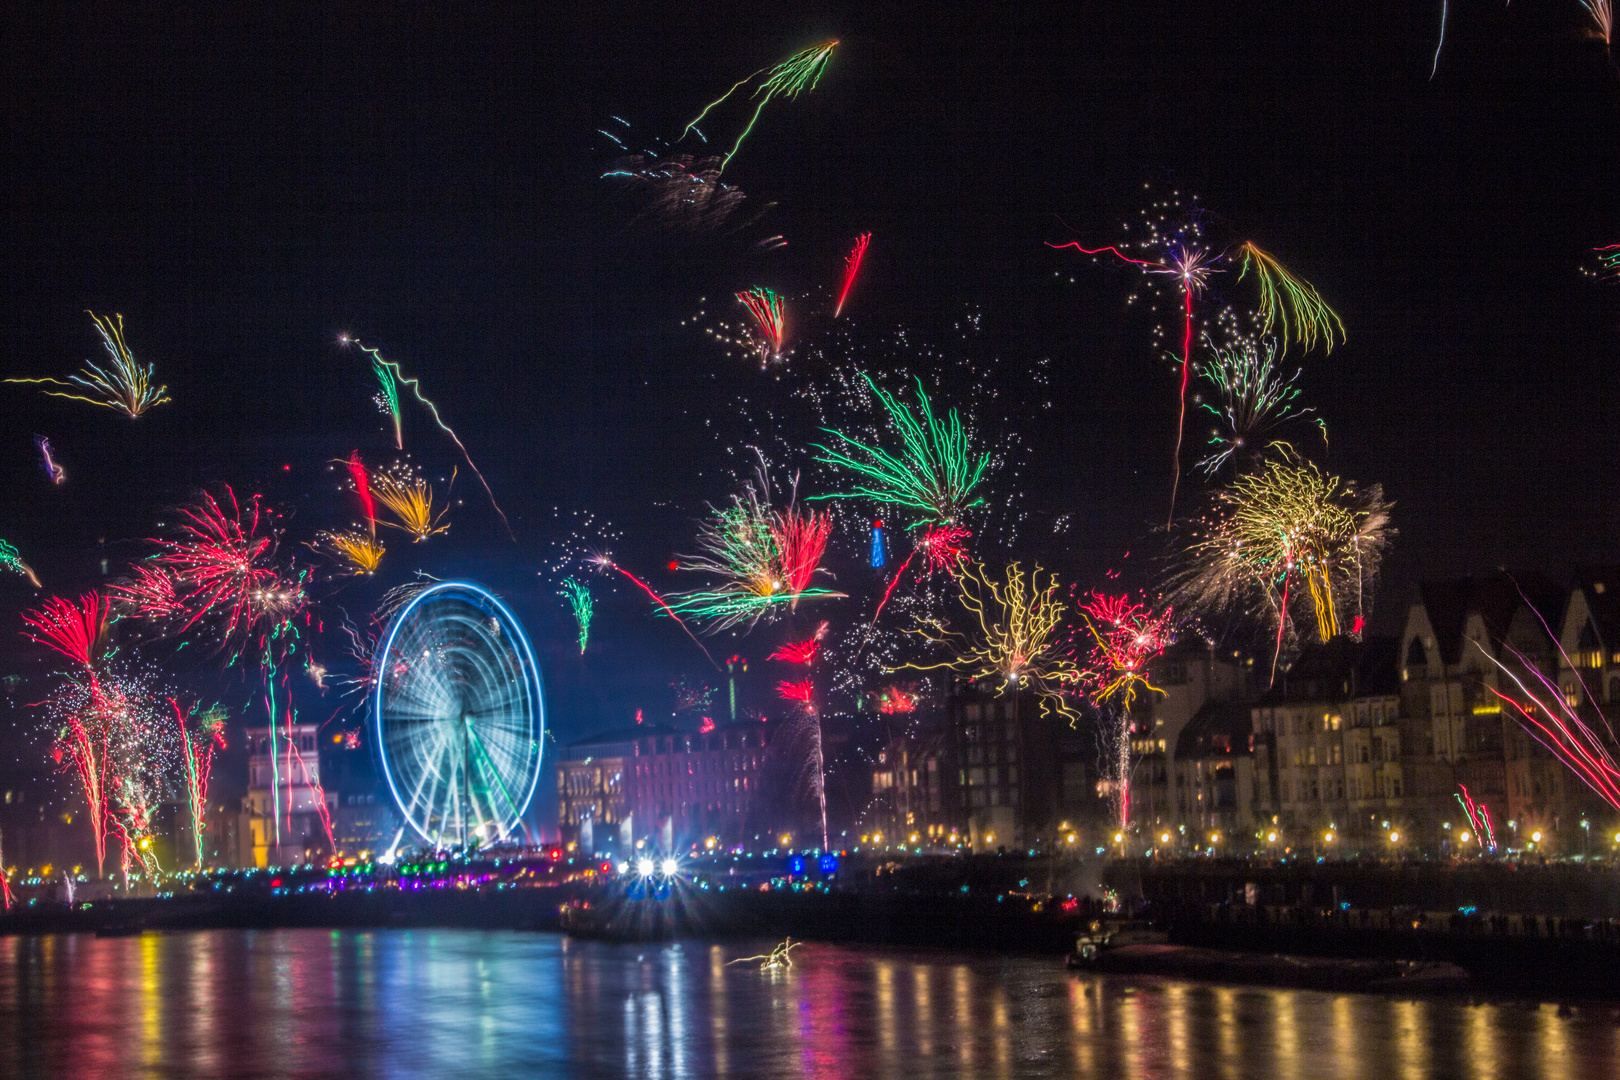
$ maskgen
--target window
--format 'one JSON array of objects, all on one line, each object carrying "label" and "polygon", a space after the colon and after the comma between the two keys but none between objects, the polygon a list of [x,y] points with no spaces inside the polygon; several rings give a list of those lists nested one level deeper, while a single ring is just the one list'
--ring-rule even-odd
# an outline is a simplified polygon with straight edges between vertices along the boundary
[{"label": "window", "polygon": [[1331,715],[1331,731],[1337,731],[1341,730],[1342,716],[1338,714]]}]

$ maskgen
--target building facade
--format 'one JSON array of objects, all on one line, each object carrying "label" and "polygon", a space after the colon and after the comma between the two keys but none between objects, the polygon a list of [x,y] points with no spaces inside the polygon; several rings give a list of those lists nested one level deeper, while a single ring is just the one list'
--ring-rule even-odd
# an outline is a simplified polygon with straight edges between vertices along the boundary
[{"label": "building facade", "polygon": [[322,789],[316,724],[278,725],[273,733],[268,727],[249,728],[248,792],[243,800],[237,834],[237,865],[245,867],[295,866],[324,861],[335,853],[329,837],[336,798]]},{"label": "building facade", "polygon": [[766,758],[773,734],[771,724],[743,721],[701,733],[682,732],[656,725],[641,726],[582,739],[563,750],[558,770],[560,831],[563,841],[593,852],[624,852],[636,847],[672,852],[713,843],[725,848],[749,841],[765,820],[758,812]]},{"label": "building facade", "polygon": [[1327,852],[1377,851],[1392,836],[1417,844],[1430,807],[1415,798],[1410,780],[1414,724],[1402,714],[1396,638],[1375,636],[1360,642],[1343,635],[1325,644],[1310,644],[1251,709],[1254,738],[1254,819],[1257,845]]}]

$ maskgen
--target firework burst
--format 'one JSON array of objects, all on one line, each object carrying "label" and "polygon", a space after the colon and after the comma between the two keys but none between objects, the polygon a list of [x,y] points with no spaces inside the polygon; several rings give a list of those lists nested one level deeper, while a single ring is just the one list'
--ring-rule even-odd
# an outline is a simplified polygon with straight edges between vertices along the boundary
[{"label": "firework burst", "polygon": [[371,492],[375,500],[394,516],[395,520],[382,523],[408,534],[418,543],[448,531],[449,526],[442,522],[450,507],[444,505],[435,513],[434,494],[428,482],[407,463],[400,462],[374,474],[371,479]]},{"label": "firework burst", "polygon": [[818,499],[861,497],[921,514],[923,524],[949,525],[958,521],[965,510],[982,502],[974,493],[991,461],[991,454],[976,452],[970,432],[955,409],[938,418],[919,378],[917,382],[918,409],[915,413],[896,397],[883,390],[868,376],[862,376],[884,410],[890,433],[898,439],[898,446],[869,445],[832,429],[826,432],[840,441],[837,449],[817,444],[817,461],[854,476],[855,483],[851,491],[811,498]]},{"label": "firework burst", "polygon": [[8,383],[52,385],[63,389],[44,391],[45,395],[79,401],[112,409],[132,418],[138,418],[151,408],[170,401],[166,388],[152,383],[153,367],[138,364],[124,343],[122,315],[116,314],[109,320],[89,312],[110,359],[106,368],[87,362],[82,370],[63,380],[50,377],[5,379]]},{"label": "firework burst", "polygon": [[464,460],[484,488],[492,507],[500,518],[509,536],[516,540],[505,515],[496,501],[488,482],[472,460],[465,446],[454,431],[443,421],[436,404],[422,395],[419,380],[405,376],[399,365],[382,357],[379,350],[365,346],[356,339],[345,337],[339,340],[344,344],[353,344],[368,355],[381,383],[383,383],[386,397],[395,418],[397,446],[402,447],[402,440],[398,438],[398,386],[402,384],[410,388],[415,399],[426,407],[439,428],[450,437],[462,455]]},{"label": "firework burst", "polygon": [[1240,605],[1266,612],[1277,623],[1273,678],[1292,607],[1300,604],[1300,585],[1308,592],[1318,638],[1325,642],[1341,632],[1343,608],[1349,606],[1360,616],[1384,550],[1394,533],[1380,485],[1362,489],[1307,464],[1273,460],[1255,474],[1241,476],[1215,495],[1215,509],[1197,524],[1183,554],[1183,569],[1172,578],[1171,597],[1192,612],[1206,614]]},{"label": "firework burst", "polygon": [[1058,249],[1072,248],[1087,255],[1106,255],[1133,266],[1145,274],[1175,280],[1179,294],[1179,400],[1169,520],[1173,521],[1180,474],[1181,447],[1185,428],[1187,390],[1192,370],[1192,352],[1195,336],[1195,299],[1203,293],[1212,274],[1222,272],[1231,261],[1240,263],[1239,281],[1252,275],[1258,289],[1257,319],[1262,337],[1277,328],[1283,349],[1293,339],[1309,350],[1320,341],[1330,353],[1336,338],[1344,339],[1344,326],[1313,286],[1287,271],[1275,258],[1248,241],[1223,249],[1209,245],[1204,239],[1202,215],[1197,205],[1185,210],[1177,198],[1161,202],[1143,213],[1143,238],[1129,246],[1142,256],[1128,254],[1115,245],[1089,249],[1077,242],[1048,245]]},{"label": "firework burst", "polygon": [[386,550],[383,544],[372,535],[358,531],[321,531],[316,534],[316,539],[310,546],[313,550],[327,555],[341,564],[349,574],[368,576],[375,573]]},{"label": "firework burst", "polygon": [[218,705],[204,711],[192,710],[190,717],[183,713],[175,699],[170,697],[168,701],[172,709],[180,742],[183,788],[187,803],[195,849],[196,866],[201,870],[204,860],[203,834],[205,829],[207,793],[215,752],[226,748],[224,733],[226,714]]},{"label": "firework burst", "polygon": [[205,627],[212,628],[221,647],[239,652],[251,640],[267,651],[291,629],[292,620],[306,609],[305,573],[276,563],[278,536],[270,514],[257,495],[242,503],[227,485],[222,500],[205,491],[197,503],[180,509],[175,538],[153,540],[159,551],[132,580],[108,587],[114,598],[127,604],[141,617],[180,634]]},{"label": "firework burst", "polygon": [[1124,829],[1129,825],[1131,765],[1131,708],[1139,689],[1162,693],[1149,680],[1148,663],[1174,641],[1170,608],[1158,613],[1124,596],[1112,597],[1094,592],[1090,601],[1079,607],[1091,643],[1083,680],[1096,704],[1110,721],[1105,738],[1110,776],[1109,787],[1119,828]]},{"label": "firework burst", "polygon": [[760,76],[764,76],[750,96],[759,102],[731,149],[721,158],[720,169],[727,165],[753,128],[764,108],[772,99],[779,96],[793,101],[803,92],[814,89],[838,41],[832,40],[806,49],[771,67],[761,69],[738,81],[720,97],[706,106],[683,130],[682,136],[695,131],[701,138],[705,138],[698,126],[712,110],[724,102],[740,89]]},{"label": "firework burst", "polygon": [[24,633],[29,639],[52,648],[89,671],[93,670],[99,657],[98,645],[103,642],[110,613],[110,605],[107,599],[94,591],[82,595],[77,604],[55,597],[48,598],[40,610],[23,613],[22,619],[30,629]]},{"label": "firework burst", "polygon": [[1008,565],[1000,581],[987,574],[983,566],[963,567],[956,576],[959,603],[973,619],[968,632],[953,631],[942,619],[923,617],[911,632],[947,650],[948,658],[932,664],[909,663],[901,666],[921,671],[944,669],[959,673],[970,681],[987,684],[996,696],[1027,689],[1039,696],[1043,715],[1052,710],[1073,722],[1079,716],[1068,700],[1083,678],[1083,671],[1063,650],[1061,640],[1065,607],[1060,598],[1060,586],[1055,576],[1048,575],[1043,585],[1039,566],[1027,576],[1017,562]]},{"label": "firework burst", "polygon": [[561,582],[560,592],[567,602],[575,620],[578,631],[578,638],[581,654],[586,651],[593,610],[593,600],[588,586],[569,576]]},{"label": "firework burst", "polygon": [[736,294],[736,298],[751,314],[757,325],[757,349],[763,369],[772,359],[780,359],[785,339],[785,311],[782,296],[767,288],[758,287]]},{"label": "firework burst", "polygon": [[27,578],[36,589],[41,588],[41,583],[32,568],[20,558],[20,554],[16,548],[7,541],[0,539],[0,569],[5,569]]},{"label": "firework burst", "polygon": [[118,837],[123,847],[122,865],[127,878],[133,865],[148,871],[156,867],[151,855],[151,812],[166,789],[165,771],[173,757],[173,726],[166,721],[150,670],[113,662],[94,675],[71,673],[42,704],[53,737],[52,758],[60,768],[79,777],[96,843],[99,874],[104,866],[107,835]]},{"label": "firework burst", "polygon": [[696,537],[699,554],[681,557],[676,563],[679,570],[705,573],[720,579],[716,585],[670,595],[670,608],[716,629],[755,624],[759,619],[783,609],[795,610],[800,600],[844,595],[811,585],[832,529],[829,515],[799,509],[795,500],[782,510],[772,509],[765,500],[770,487],[762,469],[758,484],[747,483],[728,505],[714,508]]},{"label": "firework burst", "polygon": [[1277,327],[1285,351],[1289,340],[1296,340],[1307,352],[1321,340],[1325,352],[1331,353],[1336,337],[1342,342],[1346,336],[1342,322],[1313,286],[1292,274],[1280,265],[1274,257],[1263,251],[1251,242],[1240,245],[1241,278],[1252,272],[1259,287],[1260,335],[1268,335]]},{"label": "firework burst", "polygon": [[1269,434],[1288,422],[1303,418],[1314,410],[1298,408],[1294,403],[1300,394],[1295,384],[1300,372],[1285,376],[1278,366],[1278,347],[1273,339],[1258,341],[1244,337],[1228,347],[1206,342],[1208,358],[1196,364],[1198,374],[1215,386],[1215,401],[1200,403],[1219,423],[1210,440],[1210,453],[1197,464],[1206,475],[1212,475],[1233,460],[1256,460],[1274,447],[1286,449],[1288,444],[1268,439]]},{"label": "firework burst", "polygon": [[860,234],[852,250],[846,258],[844,272],[839,295],[835,308],[834,319],[839,316],[859,272],[871,238],[871,232]]}]

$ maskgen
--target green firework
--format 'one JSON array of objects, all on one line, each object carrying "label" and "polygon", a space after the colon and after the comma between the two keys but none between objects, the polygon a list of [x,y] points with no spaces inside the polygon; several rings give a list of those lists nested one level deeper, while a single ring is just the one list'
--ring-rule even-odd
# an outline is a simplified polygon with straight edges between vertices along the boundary
[{"label": "green firework", "polygon": [[585,652],[588,641],[589,629],[593,613],[593,601],[588,586],[570,577],[561,581],[561,592],[568,603],[578,627],[578,637],[581,653]]},{"label": "green firework", "polygon": [[885,411],[891,432],[899,439],[898,449],[865,444],[837,431],[824,428],[843,443],[836,449],[817,444],[818,461],[855,475],[854,490],[812,498],[869,498],[877,502],[911,509],[923,514],[923,524],[948,524],[956,521],[964,510],[983,501],[973,495],[991,461],[991,454],[975,452],[971,435],[956,410],[937,417],[921,382],[917,380],[918,408],[914,413],[906,404],[876,385],[870,376],[863,376]]},{"label": "green firework", "polygon": [[751,131],[768,102],[778,96],[795,99],[804,91],[814,89],[838,41],[836,39],[806,49],[767,69],[763,68],[738,81],[720,97],[706,106],[683,130],[682,137],[694,130],[707,115],[739,89],[761,75],[765,76],[750,96],[760,100],[743,130],[721,161],[721,171],[735,154]]}]

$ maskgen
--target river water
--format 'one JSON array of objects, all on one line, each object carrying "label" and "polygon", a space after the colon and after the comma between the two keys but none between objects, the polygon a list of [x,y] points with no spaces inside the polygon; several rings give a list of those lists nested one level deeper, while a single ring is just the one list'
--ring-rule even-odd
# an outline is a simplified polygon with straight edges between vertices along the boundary
[{"label": "river water", "polygon": [[758,961],[727,963],[752,951],[735,943],[621,946],[532,933],[431,930],[360,932],[292,930],[176,933],[105,939],[84,935],[0,939],[0,1075],[34,1077],[536,1077],[982,1077],[1215,1078],[1416,1080],[1427,1077],[1572,1080],[1620,1077],[1620,1007],[1607,1003],[1558,1004],[1496,997],[1405,998],[1205,985],[1152,979],[1066,974],[1057,960],[805,944],[793,949],[791,971],[763,972]]}]

